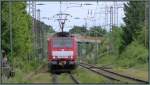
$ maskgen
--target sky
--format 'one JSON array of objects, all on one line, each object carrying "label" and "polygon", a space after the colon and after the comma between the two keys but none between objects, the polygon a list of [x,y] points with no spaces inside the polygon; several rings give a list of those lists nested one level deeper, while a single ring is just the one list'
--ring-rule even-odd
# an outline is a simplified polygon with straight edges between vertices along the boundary
[{"label": "sky", "polygon": [[[66,21],[64,29],[65,31],[69,31],[72,27],[76,25],[77,26],[81,26],[86,25],[88,29],[93,26],[101,26],[108,31],[109,31],[110,27],[110,23],[112,26],[112,23],[109,21],[112,20],[113,20],[113,24],[117,25],[118,26],[119,26],[124,23],[122,18],[124,17],[124,12],[122,6],[123,8],[123,3],[127,3],[125,2],[105,2],[107,1],[103,2],[84,2],[61,2],[61,4],[60,6],[60,2],[49,2],[43,1],[45,2],[39,1],[37,2],[36,3],[36,9],[40,9],[40,21],[41,21],[48,25],[51,25],[55,31],[61,31],[57,20],[56,19],[60,18],[59,17],[55,15],[61,12],[69,14],[70,16],[67,17],[68,20]],[[111,11],[111,7],[115,7],[116,9],[114,10],[113,8]],[[27,7],[27,11],[29,11],[29,7]],[[44,4],[42,5],[37,5],[39,4]],[[118,13],[117,11],[118,8]],[[81,5],[82,3],[82,7]],[[112,17],[110,16],[114,16]],[[109,18],[111,17],[111,19]],[[110,14],[111,12],[111,15]]]}]

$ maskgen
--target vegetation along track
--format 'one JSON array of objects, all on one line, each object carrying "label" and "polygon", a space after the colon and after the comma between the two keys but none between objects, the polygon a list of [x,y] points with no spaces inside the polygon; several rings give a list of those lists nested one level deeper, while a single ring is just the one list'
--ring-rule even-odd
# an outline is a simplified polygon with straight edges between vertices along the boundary
[{"label": "vegetation along track", "polygon": [[56,84],[57,82],[58,84],[58,75],[56,74],[52,74],[52,83]]},{"label": "vegetation along track", "polygon": [[[62,83],[58,81],[58,76],[60,76],[62,75],[52,74],[52,83],[55,84]],[[70,78],[73,82],[73,83],[78,84],[80,83],[74,76],[71,72],[69,72],[67,73]]]},{"label": "vegetation along track", "polygon": [[43,73],[48,71],[48,70],[47,66],[48,68],[47,64],[42,64],[44,65],[39,66],[39,68],[38,68],[34,71],[28,74],[24,79],[25,80],[31,80],[33,76],[37,75],[39,73]]},{"label": "vegetation along track", "polygon": [[80,67],[81,66],[94,72],[99,74],[100,75],[101,75],[112,80],[121,81],[119,82],[128,83],[150,83],[147,81],[135,78],[121,74],[108,70],[107,70],[103,68],[99,67],[89,64],[84,63],[80,63]]}]

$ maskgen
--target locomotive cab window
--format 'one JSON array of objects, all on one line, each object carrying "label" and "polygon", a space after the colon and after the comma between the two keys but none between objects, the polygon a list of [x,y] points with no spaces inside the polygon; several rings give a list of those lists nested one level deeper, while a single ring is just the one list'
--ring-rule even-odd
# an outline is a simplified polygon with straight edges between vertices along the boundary
[{"label": "locomotive cab window", "polygon": [[60,37],[58,38],[54,38],[53,41],[53,47],[56,48],[64,48],[62,47],[71,48],[72,46],[72,39],[67,37],[68,38],[64,37]]}]

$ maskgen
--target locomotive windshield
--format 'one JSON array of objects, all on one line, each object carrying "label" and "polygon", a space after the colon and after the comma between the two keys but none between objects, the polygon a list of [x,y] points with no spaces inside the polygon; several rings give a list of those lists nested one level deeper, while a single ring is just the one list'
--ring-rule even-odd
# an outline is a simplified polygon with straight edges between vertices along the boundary
[{"label": "locomotive windshield", "polygon": [[64,37],[60,37],[58,38],[54,38],[53,41],[53,47],[56,48],[64,48],[62,47],[71,48],[72,46],[72,39],[67,37],[68,38]]}]

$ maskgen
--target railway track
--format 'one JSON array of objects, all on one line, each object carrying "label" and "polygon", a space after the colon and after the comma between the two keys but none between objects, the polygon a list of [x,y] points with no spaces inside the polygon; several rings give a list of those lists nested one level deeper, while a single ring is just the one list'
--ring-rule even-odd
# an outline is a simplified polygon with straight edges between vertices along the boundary
[{"label": "railway track", "polygon": [[80,84],[79,80],[76,79],[72,73],[69,73],[69,75],[72,80],[75,84]]},{"label": "railway track", "polygon": [[96,73],[105,77],[109,79],[121,82],[126,83],[140,83],[144,84],[142,83],[146,84],[144,83],[148,84],[150,82],[147,81],[135,78],[121,74],[108,70],[107,70],[103,68],[99,67],[89,64],[84,63],[80,63],[80,67],[81,66]]},{"label": "railway track", "polygon": [[[32,80],[34,76],[35,76],[41,73],[49,73],[48,70],[48,68],[46,67],[48,67],[46,63],[45,65],[43,65],[38,68],[33,72],[28,75],[24,78],[26,81]],[[60,81],[59,80],[59,76],[62,76],[54,73],[53,73],[50,75],[51,79],[51,83],[54,84],[58,84],[62,82]],[[73,83],[78,84],[80,83],[74,76],[71,72],[68,72],[67,74],[72,81]]]},{"label": "railway track", "polygon": [[[79,80],[77,80],[73,74],[69,72],[67,73],[70,78],[73,82],[73,83],[78,84],[80,84]],[[52,83],[55,84],[61,83],[62,82],[58,82],[58,76],[59,76],[61,75],[53,74],[52,75]]]}]

